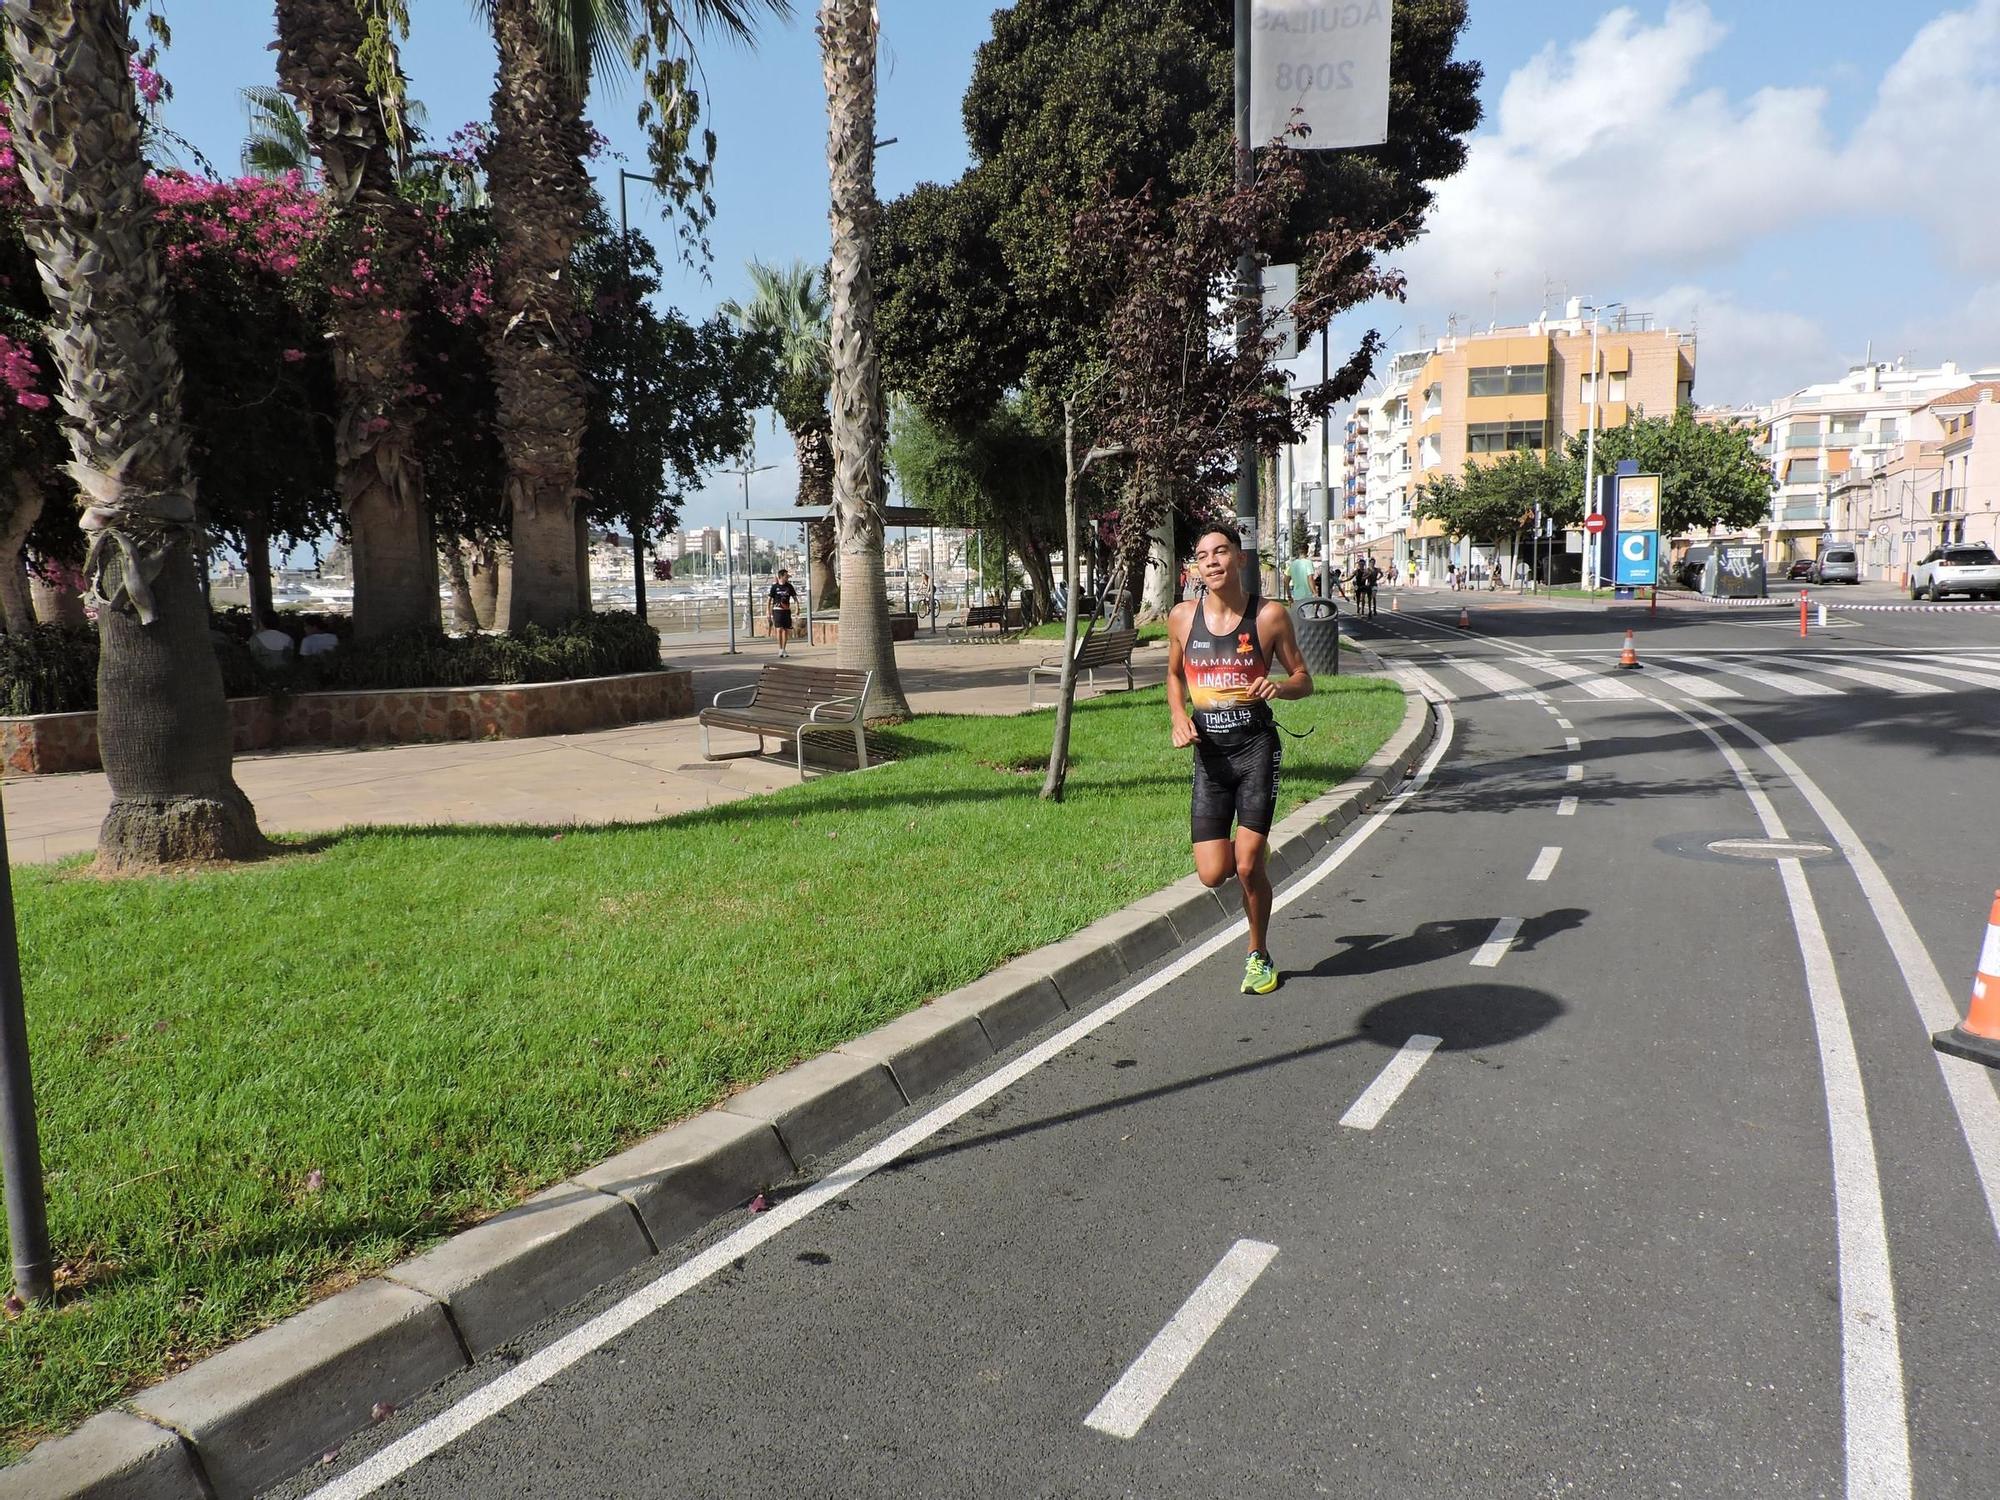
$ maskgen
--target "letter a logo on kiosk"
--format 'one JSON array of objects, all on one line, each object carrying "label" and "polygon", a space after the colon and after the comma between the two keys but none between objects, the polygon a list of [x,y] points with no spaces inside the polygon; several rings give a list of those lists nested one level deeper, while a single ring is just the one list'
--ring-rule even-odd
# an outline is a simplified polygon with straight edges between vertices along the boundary
[{"label": "letter a logo on kiosk", "polygon": [[[1283,136],[1286,145],[1304,149],[1328,149],[1377,145],[1387,141],[1392,0],[1252,0],[1250,140],[1260,145]],[[1296,109],[1310,134],[1284,137]]]}]

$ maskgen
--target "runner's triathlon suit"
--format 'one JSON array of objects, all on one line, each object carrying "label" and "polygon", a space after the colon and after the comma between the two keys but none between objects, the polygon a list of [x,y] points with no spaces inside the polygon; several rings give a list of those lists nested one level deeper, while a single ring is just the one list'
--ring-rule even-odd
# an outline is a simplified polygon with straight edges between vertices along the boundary
[{"label": "runner's triathlon suit", "polygon": [[1208,624],[1205,598],[1197,599],[1183,651],[1183,669],[1193,707],[1191,716],[1196,729],[1190,835],[1194,843],[1230,839],[1232,821],[1242,829],[1268,835],[1273,820],[1280,768],[1280,745],[1270,703],[1250,696],[1251,684],[1269,675],[1269,657],[1256,628],[1261,599],[1252,595],[1236,628],[1216,633]]}]

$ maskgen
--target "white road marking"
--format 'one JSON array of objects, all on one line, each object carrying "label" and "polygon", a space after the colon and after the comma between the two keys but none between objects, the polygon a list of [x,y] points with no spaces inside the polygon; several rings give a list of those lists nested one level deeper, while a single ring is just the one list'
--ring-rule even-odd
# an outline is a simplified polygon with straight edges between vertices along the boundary
[{"label": "white road marking", "polygon": [[[1913,655],[1897,659],[1899,664],[1912,671],[1926,672],[1968,686],[1988,688],[2000,688],[2000,676],[1988,671],[1966,670],[1965,659],[1933,655]],[[1981,662],[1985,666],[1993,666],[1992,662]]]},{"label": "white road marking", "polygon": [[1247,1239],[1239,1239],[1085,1419],[1087,1426],[1120,1439],[1132,1439],[1278,1252],[1276,1246]]},{"label": "white road marking", "polygon": [[1576,751],[1580,749],[1580,739],[1574,735],[1565,737],[1565,748],[1570,751]]},{"label": "white road marking", "polygon": [[1800,862],[1789,858],[1778,861],[1804,960],[1826,1094],[1834,1171],[1843,1355],[1847,1496],[1852,1500],[1899,1500],[1912,1494],[1908,1428],[1896,1305],[1876,1153],[1859,1064],[1831,952]]},{"label": "white road marking", "polygon": [[1372,1130],[1407,1088],[1430,1055],[1442,1044],[1442,1038],[1418,1033],[1411,1037],[1349,1108],[1338,1122],[1342,1126],[1363,1130]]},{"label": "white road marking", "polygon": [[1943,694],[1948,690],[1937,684],[1882,672],[1846,666],[1812,658],[1782,656],[1767,658],[1780,664],[1802,671],[1811,671],[1837,676],[1899,695],[1910,696]]},{"label": "white road marking", "polygon": [[1554,675],[1568,680],[1596,698],[1627,701],[1640,699],[1643,695],[1623,681],[1603,676],[1598,671],[1577,663],[1548,659],[1535,658],[1532,663]]},{"label": "white road marking", "polygon": [[1513,695],[1524,695],[1529,685],[1521,679],[1480,662],[1463,657],[1452,656],[1445,659],[1451,666],[1464,673],[1482,686],[1494,692]]},{"label": "white road marking", "polygon": [[1562,853],[1561,846],[1546,846],[1541,849],[1537,859],[1526,878],[1531,882],[1546,882],[1550,877]]},{"label": "white road marking", "polygon": [[1558,725],[1566,730],[1574,728],[1573,722],[1566,717],[1558,715],[1557,720]]},{"label": "white road marking", "polygon": [[1433,676],[1421,668],[1404,665],[1395,669],[1417,686],[1420,692],[1437,702],[1450,702],[1457,701],[1455,694],[1445,687]]},{"label": "white road marking", "polygon": [[1565,777],[1567,781],[1577,782],[1584,780],[1584,767],[1579,763],[1571,763],[1566,768]]},{"label": "white road marking", "polygon": [[[511,1367],[308,1496],[308,1500],[362,1500],[566,1371],[571,1366],[853,1188],[1239,939],[1246,927],[1239,919],[1152,975],[1125,990],[814,1183]],[[1321,861],[1276,896],[1273,910],[1282,910],[1311,891],[1373,836],[1404,804],[1424,788],[1453,743],[1455,718],[1448,704],[1434,701],[1438,716],[1437,737],[1416,775],[1330,850]]]},{"label": "white road marking", "polygon": [[1656,665],[1648,665],[1648,679],[1701,701],[1735,698],[1742,696],[1737,690],[1711,677],[1676,672]]},{"label": "white road marking", "polygon": [[1491,968],[1497,967],[1508,951],[1522,928],[1522,918],[1506,917],[1498,920],[1490,936],[1481,946],[1470,961],[1472,966]]},{"label": "white road marking", "polygon": [[1563,817],[1572,816],[1576,813],[1578,805],[1578,798],[1574,795],[1561,797],[1555,815]]},{"label": "white road marking", "polygon": [[[1794,697],[1842,696],[1843,689],[1809,679],[1782,676],[1752,668],[1720,661],[1702,660],[1699,664],[1712,670],[1744,678],[1784,695]],[[1666,659],[1685,664],[1693,664],[1685,657],[1673,656]]]}]

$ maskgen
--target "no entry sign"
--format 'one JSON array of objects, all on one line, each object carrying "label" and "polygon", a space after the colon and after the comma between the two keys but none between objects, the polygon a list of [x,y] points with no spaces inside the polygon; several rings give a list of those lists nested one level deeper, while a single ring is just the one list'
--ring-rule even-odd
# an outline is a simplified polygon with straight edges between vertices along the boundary
[{"label": "no entry sign", "polygon": [[1583,524],[1586,531],[1594,535],[1603,532],[1606,528],[1607,523],[1604,515],[1600,513],[1593,513],[1585,518]]}]

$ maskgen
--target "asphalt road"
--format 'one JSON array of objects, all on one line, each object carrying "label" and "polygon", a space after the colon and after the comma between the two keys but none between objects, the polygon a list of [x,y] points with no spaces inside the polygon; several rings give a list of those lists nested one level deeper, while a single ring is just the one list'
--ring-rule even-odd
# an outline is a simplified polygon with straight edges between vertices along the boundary
[{"label": "asphalt road", "polygon": [[[1475,606],[1470,632],[1438,601],[1355,629],[1440,699],[1449,742],[1389,814],[1357,830],[1273,924],[1280,991],[1242,997],[1240,938],[1173,961],[1147,989],[1014,1062],[1022,1075],[784,1230],[442,1445],[427,1441],[521,1356],[639,1289],[624,1285],[386,1424],[284,1493],[605,1496],[1992,1496],[2000,1493],[1999,1096],[1987,1071],[1934,1055],[1922,1006],[1963,1006],[1995,879],[2000,614],[1883,614],[1797,638],[1795,618]],[[1641,671],[1612,670],[1624,625],[1638,626]],[[757,1222],[739,1215],[689,1253]]]}]

